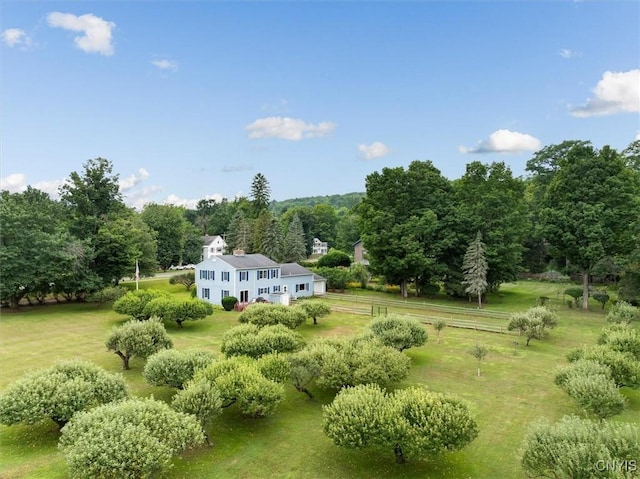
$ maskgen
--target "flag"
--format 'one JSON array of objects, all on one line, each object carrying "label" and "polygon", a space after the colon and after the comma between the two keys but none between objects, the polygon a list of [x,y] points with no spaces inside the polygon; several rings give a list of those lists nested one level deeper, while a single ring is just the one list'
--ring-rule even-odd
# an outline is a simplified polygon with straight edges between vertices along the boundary
[{"label": "flag", "polygon": [[136,289],[137,291],[139,287],[138,282],[139,284],[139,269],[138,260],[136,260],[135,278],[136,282]]}]

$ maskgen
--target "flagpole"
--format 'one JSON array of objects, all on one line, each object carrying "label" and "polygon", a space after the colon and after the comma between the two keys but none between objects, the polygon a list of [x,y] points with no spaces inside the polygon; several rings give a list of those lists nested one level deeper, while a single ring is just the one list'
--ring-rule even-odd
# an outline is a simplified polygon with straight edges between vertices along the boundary
[{"label": "flagpole", "polygon": [[136,281],[136,292],[139,288],[139,266],[137,258],[136,261],[135,277]]}]

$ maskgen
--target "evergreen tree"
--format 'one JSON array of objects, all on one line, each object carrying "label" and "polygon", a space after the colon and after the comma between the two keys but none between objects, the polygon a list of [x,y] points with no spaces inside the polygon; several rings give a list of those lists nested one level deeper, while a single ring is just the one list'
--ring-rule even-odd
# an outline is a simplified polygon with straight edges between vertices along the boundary
[{"label": "evergreen tree", "polygon": [[488,285],[487,280],[487,276],[488,266],[486,256],[486,247],[482,240],[482,234],[478,232],[475,239],[469,246],[463,260],[464,283],[467,284],[465,292],[471,295],[477,295],[478,299],[478,307],[482,308],[482,295],[486,290]]},{"label": "evergreen tree", "polygon": [[270,198],[270,189],[268,181],[262,173],[257,173],[253,179],[251,187],[251,194],[253,209],[253,214],[257,217],[261,211],[266,210],[269,204]]},{"label": "evergreen tree", "polygon": [[303,260],[307,257],[306,253],[304,229],[300,218],[295,214],[289,225],[284,241],[283,262],[298,262]]},{"label": "evergreen tree", "polygon": [[261,252],[266,256],[277,262],[282,261],[283,240],[284,242],[281,226],[279,222],[275,217],[271,216],[269,222],[262,238]]},{"label": "evergreen tree", "polygon": [[233,252],[235,250],[242,250],[246,252],[250,252],[251,242],[251,227],[245,215],[241,209],[238,209],[234,215],[229,225],[229,229],[226,236],[227,248],[229,252]]}]

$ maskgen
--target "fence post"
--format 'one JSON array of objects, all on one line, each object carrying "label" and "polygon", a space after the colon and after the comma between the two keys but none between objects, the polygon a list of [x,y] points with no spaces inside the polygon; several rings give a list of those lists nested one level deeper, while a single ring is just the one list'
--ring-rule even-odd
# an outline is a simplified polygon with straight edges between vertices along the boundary
[{"label": "fence post", "polygon": [[374,307],[372,303],[371,308],[371,315],[373,318],[374,314]]}]

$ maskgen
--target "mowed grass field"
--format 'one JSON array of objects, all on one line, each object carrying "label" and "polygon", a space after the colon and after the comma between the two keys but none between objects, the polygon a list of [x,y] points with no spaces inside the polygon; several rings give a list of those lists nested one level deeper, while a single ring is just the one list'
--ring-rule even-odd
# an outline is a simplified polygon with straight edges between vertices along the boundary
[{"label": "mowed grass field", "polygon": [[[594,344],[606,322],[597,302],[588,313],[568,308],[560,293],[567,285],[530,282],[515,285],[504,285],[499,296],[490,297],[485,309],[499,311],[522,311],[534,305],[537,297],[548,296],[559,317],[559,325],[545,341],[532,341],[528,348],[517,336],[446,327],[437,342],[434,330],[428,325],[429,339],[426,345],[408,350],[413,363],[409,378],[394,387],[421,385],[435,391],[453,393],[466,400],[479,425],[479,437],[463,450],[427,458],[410,457],[406,465],[396,465],[392,450],[350,450],[337,447],[322,434],[322,405],[331,402],[336,392],[311,388],[316,400],[311,400],[287,385],[286,398],[273,416],[263,419],[244,419],[231,407],[213,422],[210,432],[216,445],[192,450],[176,460],[166,478],[463,478],[526,478],[519,464],[520,445],[529,424],[540,417],[554,421],[566,414],[582,414],[566,394],[553,384],[554,367],[565,362],[565,355],[573,347]],[[92,361],[109,371],[123,373],[133,395],[169,401],[174,391],[147,385],[142,377],[143,361],[133,358],[130,371],[122,371],[120,358],[106,350],[104,342],[109,330],[127,320],[107,307],[90,304],[54,304],[45,306],[24,307],[17,311],[3,311],[0,320],[0,390],[29,371],[50,366],[60,359],[80,358]],[[55,423],[47,421],[33,426],[0,426],[0,478],[66,478],[67,470],[63,455],[57,449],[58,432]],[[186,323],[181,330],[174,324],[166,324],[175,348],[199,347],[218,352],[223,332],[236,325],[238,313],[217,311],[205,320]],[[297,329],[310,341],[321,336],[340,336],[356,334],[365,328],[371,317],[333,312],[315,326],[308,323]],[[613,421],[637,422],[640,417],[640,392],[623,388],[629,407]],[[467,352],[475,343],[489,347],[490,353],[481,365],[481,378],[476,375],[476,360]],[[170,286],[165,279],[145,282],[140,286],[166,289],[180,295],[186,295],[182,286]],[[398,297],[362,291],[358,293],[359,304]],[[442,298],[430,302],[442,305],[473,306]]]}]

